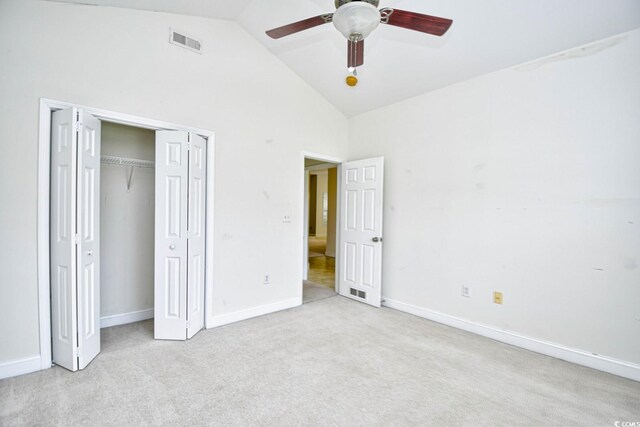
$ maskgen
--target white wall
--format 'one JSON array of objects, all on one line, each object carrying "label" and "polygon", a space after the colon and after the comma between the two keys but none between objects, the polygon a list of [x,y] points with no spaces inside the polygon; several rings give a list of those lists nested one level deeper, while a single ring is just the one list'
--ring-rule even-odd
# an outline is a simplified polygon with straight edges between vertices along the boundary
[{"label": "white wall", "polygon": [[[153,309],[154,305],[154,233],[155,169],[134,167],[131,179],[131,188],[127,190],[130,167],[108,164],[101,164],[100,182],[101,190],[101,222],[100,226],[101,236],[101,290],[100,308],[102,317]],[[102,122],[102,154],[145,160],[155,161],[155,131]]]},{"label": "white wall", "polygon": [[[0,288],[0,364],[39,355],[36,231],[38,109],[40,96],[48,98],[216,131],[214,292],[208,304],[211,314],[222,315],[256,307],[301,299],[302,251],[302,211],[301,150],[341,157],[346,155],[347,119],[235,23],[161,13],[24,0],[4,0],[0,2],[0,97],[4,102],[0,116],[0,261],[3,274]],[[201,56],[167,43],[169,27],[180,29],[202,40],[204,52]],[[281,223],[284,213],[294,216],[291,223]],[[270,274],[270,286],[263,285],[264,274]],[[250,252],[261,255],[250,260]]]},{"label": "white wall", "polygon": [[[350,119],[349,159],[384,155],[386,164],[383,284],[384,298],[630,362],[640,362],[640,30],[628,33],[625,42],[591,56],[550,63],[530,71],[502,70]],[[492,304],[492,291],[504,292],[504,305]],[[461,285],[471,286],[473,298],[461,297]]]}]

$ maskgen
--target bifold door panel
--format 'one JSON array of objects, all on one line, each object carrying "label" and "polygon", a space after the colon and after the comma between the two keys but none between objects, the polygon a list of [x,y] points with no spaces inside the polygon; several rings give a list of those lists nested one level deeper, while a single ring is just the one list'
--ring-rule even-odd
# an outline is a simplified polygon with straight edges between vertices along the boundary
[{"label": "bifold door panel", "polygon": [[191,338],[199,331],[204,328],[205,250],[206,178],[206,140],[201,136],[190,133],[189,161],[188,244],[187,299],[188,320],[187,327],[187,338]]},{"label": "bifold door panel", "polygon": [[78,216],[77,220],[78,234],[77,256],[78,262],[78,287],[77,291],[78,311],[79,368],[84,369],[97,355],[100,351],[100,177],[101,125],[99,119],[80,111],[80,119],[78,147],[78,178],[77,182],[78,192]]},{"label": "bifold door panel", "polygon": [[383,157],[342,163],[341,182],[341,219],[339,273],[339,290],[340,294],[377,307],[381,306],[382,241],[383,197]]},{"label": "bifold door panel", "polygon": [[185,131],[156,131],[155,265],[155,305],[154,335],[156,339],[184,340],[193,336],[204,324],[204,275],[205,263],[204,248],[205,222],[206,143],[202,137],[191,135]]},{"label": "bifold door panel", "polygon": [[52,112],[51,155],[50,275],[51,291],[52,351],[54,363],[73,371],[85,368],[100,351],[100,264],[99,260],[100,242],[99,202],[100,180],[100,120],[74,108]]}]

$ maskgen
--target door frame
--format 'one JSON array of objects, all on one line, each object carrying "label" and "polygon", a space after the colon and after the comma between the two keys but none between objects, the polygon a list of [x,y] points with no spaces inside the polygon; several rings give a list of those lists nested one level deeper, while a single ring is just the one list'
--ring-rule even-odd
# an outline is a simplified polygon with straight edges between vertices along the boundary
[{"label": "door frame", "polygon": [[[303,282],[307,279],[308,267],[308,218],[309,214],[308,209],[308,175],[305,166],[305,159],[311,159],[333,164],[337,167],[336,196],[336,246],[335,259],[338,261],[340,256],[340,239],[341,209],[340,192],[342,163],[346,161],[345,159],[306,151],[301,151],[301,162],[302,178],[301,182],[302,190],[302,213],[301,211],[303,233],[302,270],[300,281],[301,291],[303,288]],[[335,281],[334,290],[339,294],[339,261],[335,265]]]},{"label": "door frame", "polygon": [[39,107],[38,168],[37,229],[37,265],[40,353],[41,369],[49,369],[52,365],[50,296],[50,191],[51,135],[51,113],[57,110],[75,107],[104,121],[153,130],[179,130],[197,133],[207,139],[207,152],[206,231],[205,246],[206,256],[205,279],[205,328],[213,327],[209,319],[213,294],[214,209],[215,132],[211,131],[102,109],[84,106],[69,102],[40,98]]}]

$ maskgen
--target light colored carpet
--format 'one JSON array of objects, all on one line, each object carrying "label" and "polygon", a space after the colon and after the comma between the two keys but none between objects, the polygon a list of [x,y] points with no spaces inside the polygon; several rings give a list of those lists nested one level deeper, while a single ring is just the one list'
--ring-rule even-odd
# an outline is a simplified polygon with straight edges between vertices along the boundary
[{"label": "light colored carpet", "polygon": [[0,381],[0,425],[232,425],[247,426],[262,425],[285,426],[312,425],[359,426],[386,425],[409,426],[419,425],[518,426],[530,425],[587,426],[613,426],[615,421],[640,421],[640,383],[546,357],[388,309],[377,309],[338,296],[303,305],[297,308],[206,331],[187,342],[153,341],[150,321],[103,330],[103,352],[83,371],[75,374],[58,368]]},{"label": "light colored carpet", "polygon": [[325,286],[315,284],[308,281],[303,281],[303,302],[304,304],[336,296],[337,294],[334,290],[329,288]]}]

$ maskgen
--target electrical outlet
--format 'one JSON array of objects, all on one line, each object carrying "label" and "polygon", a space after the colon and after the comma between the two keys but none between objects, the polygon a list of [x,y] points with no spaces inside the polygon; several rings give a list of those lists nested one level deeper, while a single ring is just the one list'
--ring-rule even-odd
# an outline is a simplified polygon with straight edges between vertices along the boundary
[{"label": "electrical outlet", "polygon": [[264,281],[263,284],[265,285],[269,285],[270,283],[270,277],[269,275],[265,275],[264,277]]},{"label": "electrical outlet", "polygon": [[461,295],[464,297],[470,298],[472,295],[471,289],[469,286],[463,285],[462,286],[461,291]]},{"label": "electrical outlet", "polygon": [[494,297],[493,302],[497,304],[503,304],[503,294],[502,292],[494,291]]}]

